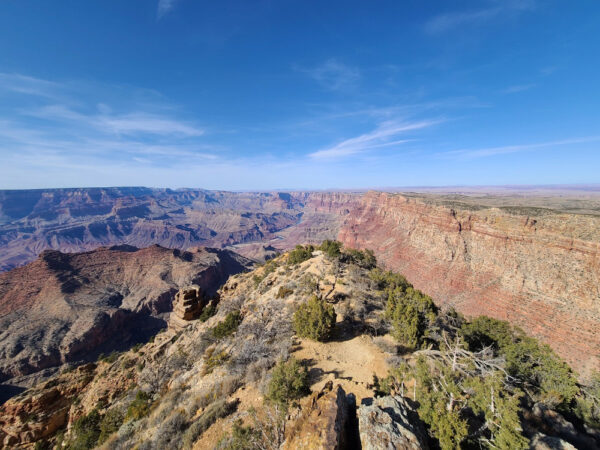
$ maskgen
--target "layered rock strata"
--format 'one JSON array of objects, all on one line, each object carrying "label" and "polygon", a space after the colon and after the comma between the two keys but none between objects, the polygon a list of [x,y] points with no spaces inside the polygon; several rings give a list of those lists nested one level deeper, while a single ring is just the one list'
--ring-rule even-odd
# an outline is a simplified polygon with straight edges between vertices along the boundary
[{"label": "layered rock strata", "polygon": [[511,322],[551,346],[585,377],[594,368],[600,368],[600,235],[600,217],[546,212],[541,215],[510,214],[497,208],[464,209],[435,204],[407,196],[370,192],[348,214],[338,237],[346,246],[373,249],[379,261],[391,269],[403,273],[416,287],[432,296],[438,303],[452,306],[468,316],[486,315]]},{"label": "layered rock strata", "polygon": [[[484,314],[512,322],[550,345],[585,377],[593,368],[600,368],[600,248],[600,218],[582,199],[554,201],[558,208],[543,207],[549,199],[521,197],[510,198],[482,197],[479,203],[472,198],[423,196],[382,193],[305,192],[283,193],[238,193],[197,190],[167,190],[139,188],[105,188],[33,191],[0,191],[0,268],[5,270],[31,260],[45,248],[79,251],[117,243],[145,246],[154,243],[182,249],[199,245],[228,246],[257,260],[302,243],[316,243],[337,237],[348,246],[373,249],[376,255],[388,268],[404,273],[416,287],[431,295],[439,303],[453,306],[466,315]],[[570,215],[569,208],[589,213]]]},{"label": "layered rock strata", "polygon": [[169,326],[177,328],[184,328],[188,323],[190,321],[198,318],[204,308],[208,303],[208,299],[204,296],[200,286],[191,286],[179,290],[175,295],[173,302],[173,310],[170,315],[169,322]]},{"label": "layered rock strata", "polygon": [[300,416],[292,426],[288,427],[286,440],[283,446],[283,450],[308,449],[336,449],[353,448],[349,438],[351,414],[354,408],[353,399],[348,397],[343,389],[338,385],[334,388],[331,381],[325,385],[322,391],[313,393],[310,397],[302,402]]}]

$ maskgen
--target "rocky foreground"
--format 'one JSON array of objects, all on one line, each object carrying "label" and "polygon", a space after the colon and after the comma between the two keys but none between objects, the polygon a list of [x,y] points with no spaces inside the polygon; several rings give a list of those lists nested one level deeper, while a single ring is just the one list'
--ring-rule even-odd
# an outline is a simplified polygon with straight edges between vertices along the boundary
[{"label": "rocky foreground", "polygon": [[46,448],[165,449],[277,449],[320,448],[326,449],[441,448],[596,448],[600,443],[600,405],[593,402],[600,385],[579,386],[572,372],[552,351],[504,323],[485,318],[469,321],[452,310],[440,310],[429,297],[414,288],[404,277],[378,269],[370,253],[342,249],[331,243],[320,251],[305,246],[278,257],[253,271],[232,276],[209,301],[196,286],[179,291],[168,329],[156,335],[148,344],[88,364],[67,368],[47,381],[9,400],[0,409],[0,442],[7,448]]}]

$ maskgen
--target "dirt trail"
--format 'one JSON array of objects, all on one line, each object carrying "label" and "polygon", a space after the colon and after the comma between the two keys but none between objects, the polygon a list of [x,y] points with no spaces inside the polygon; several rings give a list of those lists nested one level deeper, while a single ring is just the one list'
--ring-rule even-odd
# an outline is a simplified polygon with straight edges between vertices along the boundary
[{"label": "dirt trail", "polygon": [[306,340],[301,340],[299,348],[294,352],[293,356],[306,362],[310,370],[311,382],[311,390],[315,391],[321,389],[327,381],[332,380],[335,384],[339,383],[347,393],[352,393],[356,396],[358,405],[363,397],[372,397],[373,391],[369,387],[373,382],[374,373],[379,377],[386,377],[388,370],[388,365],[386,361],[386,354],[379,349],[373,342],[371,337],[363,335],[348,340],[323,343]]}]

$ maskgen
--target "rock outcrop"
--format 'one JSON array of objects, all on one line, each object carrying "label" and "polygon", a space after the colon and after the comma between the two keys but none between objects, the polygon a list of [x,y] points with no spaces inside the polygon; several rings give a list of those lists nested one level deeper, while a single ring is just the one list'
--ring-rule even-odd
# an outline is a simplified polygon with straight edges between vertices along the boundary
[{"label": "rock outcrop", "polygon": [[100,352],[109,353],[145,340],[165,326],[168,314],[171,310],[173,295],[181,288],[194,284],[209,296],[231,275],[243,271],[248,267],[249,261],[237,254],[224,250],[198,248],[187,251],[174,250],[155,246],[143,249],[127,246],[119,246],[82,253],[70,254],[47,250],[33,263],[0,275],[0,382],[27,386],[35,382],[35,378],[18,378],[72,361],[95,359]]},{"label": "rock outcrop", "polygon": [[334,388],[332,382],[328,382],[322,391],[313,393],[310,397],[302,402],[300,416],[286,432],[286,440],[283,446],[284,450],[309,449],[342,449],[349,448],[351,444],[349,440],[351,413],[352,415],[355,406],[352,397],[348,397],[339,384]]},{"label": "rock outcrop", "polygon": [[[146,343],[79,368],[68,367],[44,382],[12,398],[0,407],[0,445],[10,448],[30,448],[34,445],[77,447],[85,437],[86,447],[117,448],[216,448],[219,444],[238,448],[249,443],[259,448],[314,449],[417,449],[437,446],[435,428],[425,431],[410,400],[395,396],[373,397],[385,385],[372,382],[374,373],[381,380],[397,360],[397,348],[390,336],[372,336],[366,325],[381,315],[386,295],[373,284],[370,270],[348,261],[330,259],[322,252],[314,252],[313,257],[297,264],[288,264],[290,257],[284,254],[251,272],[233,275],[218,291],[219,303],[207,320],[190,320],[182,330],[168,328]],[[533,448],[597,448],[593,435],[582,430],[581,423],[569,423],[559,412],[531,403],[528,395],[519,404],[520,427]],[[334,308],[345,311],[344,318],[336,323],[334,339],[326,342],[315,342],[294,335],[292,325],[295,312],[319,286],[312,282],[318,279],[334,284],[345,295],[335,300]],[[194,312],[204,296],[190,282],[182,285],[178,300]],[[481,418],[467,412],[471,405],[468,392],[462,392],[468,430],[481,429]],[[304,365],[307,377],[295,370],[273,371],[291,356]],[[446,374],[431,367],[432,385],[442,383]],[[284,417],[273,393],[290,401]],[[405,353],[402,358],[411,366],[422,353]],[[406,382],[419,389],[423,381],[413,382],[414,373],[407,373]],[[506,398],[509,391],[502,389],[497,398]],[[486,445],[487,434],[481,435],[480,444]],[[467,387],[474,378],[464,378],[463,383]],[[313,393],[302,398],[308,387]],[[357,413],[356,398],[362,399]],[[100,440],[100,430],[106,432]]]},{"label": "rock outcrop", "polygon": [[559,438],[548,436],[541,433],[536,433],[531,440],[530,445],[530,450],[576,450],[576,447],[565,441]]},{"label": "rock outcrop", "polygon": [[413,450],[427,449],[427,434],[415,410],[410,407],[405,399],[391,396],[375,397],[371,402],[363,401],[357,412],[362,450],[380,450],[384,449]]},{"label": "rock outcrop", "polygon": [[598,443],[595,438],[590,435],[579,432],[572,423],[568,421],[559,413],[549,408],[545,405],[541,403],[536,403],[530,411],[525,412],[524,417],[526,420],[526,427],[532,436],[532,446],[536,448],[598,448]]},{"label": "rock outcrop", "polygon": [[0,443],[3,448],[14,448],[18,445],[31,443],[50,436],[59,429],[65,427],[69,418],[69,412],[73,401],[85,386],[93,379],[96,366],[92,364],[88,364],[79,367],[69,373],[49,381],[29,391],[24,395],[10,400],[0,407]]},{"label": "rock outcrop", "polygon": [[173,303],[173,310],[171,313],[169,320],[169,326],[177,328],[185,327],[189,321],[193,320],[198,318],[204,308],[208,304],[208,300],[204,295],[201,288],[198,286],[189,286],[178,291],[175,295]]}]

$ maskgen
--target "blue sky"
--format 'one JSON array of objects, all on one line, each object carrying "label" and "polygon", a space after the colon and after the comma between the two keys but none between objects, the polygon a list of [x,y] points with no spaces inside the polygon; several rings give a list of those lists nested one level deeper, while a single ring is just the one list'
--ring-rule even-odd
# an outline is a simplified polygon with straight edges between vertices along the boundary
[{"label": "blue sky", "polygon": [[1,0],[0,5],[0,188],[26,188],[134,185],[242,190],[355,188],[406,186],[597,183],[600,179],[600,7],[598,0],[565,1],[517,0],[442,1],[313,1],[305,0],[239,1],[149,0],[59,1]]}]

